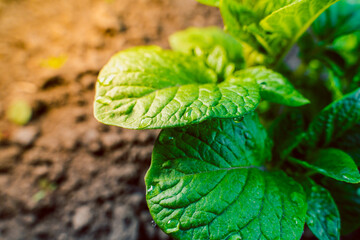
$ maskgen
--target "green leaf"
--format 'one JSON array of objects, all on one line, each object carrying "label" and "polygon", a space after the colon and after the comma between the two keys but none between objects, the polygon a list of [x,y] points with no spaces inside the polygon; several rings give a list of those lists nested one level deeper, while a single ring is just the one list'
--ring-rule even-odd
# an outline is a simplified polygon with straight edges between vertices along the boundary
[{"label": "green leaf", "polygon": [[224,58],[229,61],[226,63],[234,63],[237,70],[244,67],[244,58],[241,43],[234,38],[217,27],[197,28],[193,27],[182,31],[177,32],[170,36],[169,40],[171,48],[177,51],[187,54],[194,54],[198,56],[203,56],[208,57],[216,48],[224,51]]},{"label": "green leaf", "polygon": [[300,94],[287,79],[280,74],[264,67],[253,67],[238,71],[234,73],[235,79],[239,78],[242,79],[248,78],[256,80],[260,87],[260,93],[262,98],[267,101],[296,107],[297,106],[302,106],[311,102]]},{"label": "green leaf", "polygon": [[315,182],[308,178],[307,178],[300,181],[305,191],[307,197],[307,201],[308,207],[306,215],[306,223],[310,229],[317,238],[321,240],[340,240],[340,215],[335,202],[329,192],[324,188],[316,184]]},{"label": "green leaf", "polygon": [[306,141],[304,141],[304,144],[309,147],[324,147],[328,146],[331,142],[335,142],[347,131],[353,128],[356,124],[360,122],[360,88],[359,88],[353,92],[346,95],[341,99],[332,103],[321,111],[314,119],[311,123],[307,131]]},{"label": "green leaf", "polygon": [[340,213],[341,221],[341,234],[345,235],[352,232],[360,227],[360,184],[349,184],[332,180],[332,179],[327,178],[322,180],[325,187],[329,190],[335,201],[338,207]]},{"label": "green leaf", "polygon": [[334,146],[341,149],[342,150],[349,154],[353,159],[359,168],[360,166],[360,123],[359,123],[354,127],[352,128],[346,132],[344,134],[340,139],[332,144]]},{"label": "green leaf", "polygon": [[220,0],[197,0],[198,2],[203,4],[215,7],[219,7],[219,4]]},{"label": "green leaf", "polygon": [[151,214],[159,227],[174,238],[183,240],[202,239],[279,239],[289,240],[300,239],[302,234],[305,220],[306,208],[305,195],[300,185],[282,172],[265,172],[262,166],[270,156],[270,141],[267,137],[265,129],[260,125],[256,115],[248,115],[240,122],[229,119],[216,119],[182,128],[165,129],[161,132],[154,148],[151,167],[145,178],[147,189],[147,201]]},{"label": "green leaf", "polygon": [[300,111],[294,111],[288,112],[282,115],[274,121],[269,130],[269,134],[271,139],[273,139],[274,143],[273,154],[275,158],[279,158],[283,160],[287,158],[290,154],[302,141],[305,135],[305,127],[304,118]]},{"label": "green leaf", "polygon": [[355,31],[360,31],[360,1],[356,0],[343,0],[338,2],[325,11],[313,24],[311,28],[314,34],[322,41],[326,40],[331,41],[338,37],[349,34]]},{"label": "green leaf", "polygon": [[307,161],[303,161],[291,158],[293,159],[290,160],[305,167],[311,169],[324,175],[335,179],[341,181],[352,183],[360,183],[360,176],[359,171],[353,159],[347,154],[339,149],[330,148],[328,149],[321,149],[308,157]]},{"label": "green leaf", "polygon": [[227,118],[240,117],[254,110],[260,99],[258,86],[254,80],[247,79],[229,82],[225,80],[218,84],[215,72],[206,67],[201,58],[186,55],[179,53],[161,49],[157,47],[140,47],[130,49],[116,54],[101,71],[96,85],[95,116],[98,120],[104,123],[132,129],[140,129],[161,128],[186,125],[213,118]]},{"label": "green leaf", "polygon": [[285,0],[277,1],[267,0],[253,1],[231,0],[222,0],[220,3],[220,9],[224,19],[225,29],[230,33],[241,40],[253,46],[256,50],[266,52],[271,58],[271,62],[277,61],[282,58],[291,47],[321,13],[338,0]]}]

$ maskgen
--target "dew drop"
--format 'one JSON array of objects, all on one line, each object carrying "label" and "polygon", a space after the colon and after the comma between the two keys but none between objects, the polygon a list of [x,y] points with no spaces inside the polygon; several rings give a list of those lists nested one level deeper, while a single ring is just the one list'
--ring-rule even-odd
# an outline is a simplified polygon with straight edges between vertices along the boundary
[{"label": "dew drop", "polygon": [[167,234],[179,231],[179,225],[180,225],[178,220],[172,219],[174,220],[168,220],[167,225],[165,231]]},{"label": "dew drop", "polygon": [[191,108],[188,110],[187,111],[185,114],[185,118],[186,120],[190,120],[192,112],[192,109]]},{"label": "dew drop", "polygon": [[199,119],[201,117],[202,113],[198,108],[190,108],[185,114],[184,119],[185,117],[185,120],[189,121],[193,121]]},{"label": "dew drop", "polygon": [[296,225],[298,225],[301,221],[300,222],[299,218],[295,217],[293,219]]},{"label": "dew drop", "polygon": [[140,121],[139,128],[145,128],[149,126],[149,124],[150,126],[152,122],[152,118],[147,117],[145,118]]},{"label": "dew drop", "polygon": [[147,193],[150,193],[152,190],[153,192],[154,186],[151,185],[147,190]]},{"label": "dew drop", "polygon": [[243,121],[244,117],[243,116],[241,117],[237,117],[232,120],[236,123],[239,123]]},{"label": "dew drop", "polygon": [[238,233],[237,233],[235,234],[234,234],[228,237],[226,240],[242,240],[242,236]]},{"label": "dew drop", "polygon": [[314,225],[314,220],[313,219],[309,219],[309,221],[307,223],[309,227],[313,227]]},{"label": "dew drop", "polygon": [[159,142],[162,144],[172,144],[174,141],[174,137],[166,135],[167,134],[161,134],[159,137]]},{"label": "dew drop", "polygon": [[110,99],[107,97],[98,96],[95,100],[97,102],[104,105],[108,105],[112,102],[111,99]]},{"label": "dew drop", "polygon": [[345,174],[341,176],[343,177],[342,178],[346,180],[351,180],[351,176],[350,178],[349,176]]}]

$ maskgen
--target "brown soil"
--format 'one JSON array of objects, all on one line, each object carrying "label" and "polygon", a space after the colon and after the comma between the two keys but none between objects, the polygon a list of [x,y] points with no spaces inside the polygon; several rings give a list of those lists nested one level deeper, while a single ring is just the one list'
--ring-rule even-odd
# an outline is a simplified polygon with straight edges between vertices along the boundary
[{"label": "brown soil", "polygon": [[[168,48],[167,37],[173,32],[192,26],[221,25],[221,19],[218,10],[200,5],[194,0],[34,0],[0,0],[0,160],[0,239],[12,240],[33,239],[97,239],[123,240],[170,239],[154,225],[146,206],[143,176],[149,166],[153,143],[159,131],[134,131],[102,125],[93,118],[92,107],[95,80],[99,71],[112,55],[118,51],[132,46],[155,44]],[[26,126],[20,127],[6,119],[5,113],[11,101],[19,99],[25,100],[33,108],[33,116]],[[65,60],[65,64],[59,68],[45,61],[55,57]]]}]

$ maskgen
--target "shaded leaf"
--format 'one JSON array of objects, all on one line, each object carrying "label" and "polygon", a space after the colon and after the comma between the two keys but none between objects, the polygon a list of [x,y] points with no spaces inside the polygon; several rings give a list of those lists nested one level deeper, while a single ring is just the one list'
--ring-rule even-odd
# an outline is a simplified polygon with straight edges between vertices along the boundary
[{"label": "shaded leaf", "polygon": [[335,179],[341,181],[352,183],[360,183],[360,176],[359,171],[353,159],[347,154],[339,149],[330,148],[328,149],[321,149],[308,157],[305,161],[294,159],[290,160],[305,167],[313,170],[324,175]]},{"label": "shaded leaf", "polygon": [[328,178],[323,178],[322,184],[329,190],[335,201],[338,207],[340,213],[341,221],[341,234],[344,235],[348,234],[360,227],[360,184],[350,184],[333,180]]},{"label": "shaded leaf", "polygon": [[317,238],[321,240],[333,240],[340,239],[340,216],[336,204],[333,199],[329,192],[324,188],[317,184],[309,178],[305,178],[300,181],[305,191],[307,197],[307,201],[308,207],[306,215],[306,223],[310,229]]},{"label": "shaded leaf", "polygon": [[343,136],[337,141],[332,144],[334,146],[341,149],[350,155],[354,160],[358,167],[360,167],[360,123],[358,123],[352,128],[343,134]]},{"label": "shaded leaf", "polygon": [[328,146],[331,142],[335,142],[347,131],[353,128],[356,124],[360,122],[360,88],[359,88],[353,92],[346,95],[341,99],[332,103],[321,111],[314,119],[311,123],[307,131],[306,141],[304,141],[304,145],[311,147],[319,146],[320,147]]},{"label": "shaded leaf", "polygon": [[291,152],[300,144],[305,136],[305,127],[304,118],[300,111],[292,111],[286,113],[282,115],[274,121],[269,130],[270,137],[274,142],[273,155],[281,159],[286,159]]},{"label": "shaded leaf", "polygon": [[322,14],[319,17],[313,24],[311,28],[313,32],[320,40],[324,40],[328,39],[332,40],[338,37],[349,34],[355,31],[360,31],[360,1],[356,0],[342,0],[333,5]]},{"label": "shaded leaf", "polygon": [[269,157],[270,152],[269,141],[264,128],[260,125],[256,115],[246,115],[242,121],[236,122],[230,119],[217,119],[181,128],[166,129],[161,132],[154,148],[151,167],[145,178],[147,189],[147,200],[150,211],[155,221],[160,228],[176,239],[282,239],[289,240],[300,239],[303,231],[306,211],[306,199],[301,186],[282,172],[271,172],[263,171],[261,167]]}]

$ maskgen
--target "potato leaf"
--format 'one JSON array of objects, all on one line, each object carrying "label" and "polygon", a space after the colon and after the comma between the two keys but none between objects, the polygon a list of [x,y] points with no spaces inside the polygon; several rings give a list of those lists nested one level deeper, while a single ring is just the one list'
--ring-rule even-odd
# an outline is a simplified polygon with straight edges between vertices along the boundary
[{"label": "potato leaf", "polygon": [[287,158],[292,151],[301,143],[305,135],[305,126],[304,117],[300,111],[294,110],[281,115],[275,120],[269,129],[269,135],[274,142],[273,155],[275,159],[279,159],[283,160]]},{"label": "potato leaf", "polygon": [[308,207],[306,215],[306,224],[317,238],[321,240],[340,240],[340,217],[339,212],[337,206],[329,192],[324,188],[317,184],[308,178],[299,181],[302,185],[305,191],[307,197],[307,201]]},{"label": "potato leaf", "polygon": [[352,128],[346,132],[344,134],[339,140],[331,144],[333,146],[343,150],[344,151],[350,155],[354,160],[358,167],[360,167],[360,123],[359,123],[354,127]]},{"label": "potato leaf", "polygon": [[[279,73],[273,71],[264,67],[253,67],[238,71],[234,73],[235,81],[239,78],[244,79],[248,78],[251,79],[256,79],[256,81],[260,87],[260,94],[263,99],[272,102],[282,104],[289,106],[301,106],[310,103],[310,101],[304,97],[298,92],[288,80]],[[229,81],[231,82],[231,78]]]},{"label": "potato leaf", "polygon": [[126,128],[137,129],[163,128],[168,127],[181,126],[213,118],[227,118],[240,117],[254,110],[258,104],[260,99],[258,86],[255,80],[245,80],[239,79],[230,83],[226,80],[218,83],[216,73],[206,66],[201,58],[161,49],[157,47],[141,47],[130,49],[116,54],[100,72],[96,88],[95,111],[95,117],[101,122]]},{"label": "potato leaf", "polygon": [[348,234],[360,227],[360,184],[350,184],[333,180],[329,178],[323,178],[322,184],[329,190],[335,201],[338,207],[340,213],[341,221],[341,234],[344,235]]},{"label": "potato leaf", "polygon": [[307,135],[303,144],[311,148],[316,146],[323,147],[329,146],[330,143],[335,142],[346,132],[353,128],[357,124],[360,122],[360,88],[359,88],[353,92],[346,95],[342,98],[334,102],[322,110],[318,115],[311,123],[307,131]]},{"label": "potato leaf", "polygon": [[165,129],[160,134],[154,148],[151,166],[145,178],[147,189],[147,200],[150,211],[157,225],[163,230],[176,239],[280,239],[289,240],[300,239],[304,226],[306,210],[306,202],[305,195],[300,185],[280,171],[274,172],[263,171],[263,165],[270,156],[270,142],[256,115],[246,115],[242,121],[234,121],[230,119],[215,119],[182,128]]},{"label": "potato leaf", "polygon": [[222,0],[220,3],[220,9],[224,19],[225,29],[230,33],[239,39],[249,44],[258,51],[267,53],[270,58],[270,63],[277,61],[282,58],[291,47],[321,13],[333,4],[339,0],[285,0],[277,1],[267,0],[253,1],[231,0]]},{"label": "potato leaf", "polygon": [[316,20],[311,27],[313,34],[317,37],[322,41],[326,40],[331,41],[341,36],[349,34],[355,31],[360,31],[360,1],[356,0],[342,0],[333,5],[322,14]]},{"label": "potato leaf", "polygon": [[312,154],[304,161],[299,160],[295,159],[290,159],[295,163],[299,164],[305,167],[313,170],[324,175],[335,179],[341,181],[352,183],[360,183],[360,176],[359,171],[353,159],[347,154],[339,149],[330,148],[328,149],[322,149]]},{"label": "potato leaf", "polygon": [[182,31],[177,32],[169,37],[169,41],[172,49],[176,51],[191,55],[202,56],[206,58],[206,63],[218,73],[223,75],[226,68],[229,64],[233,64],[236,67],[231,70],[238,70],[244,67],[245,62],[241,43],[233,37],[217,27],[197,28],[193,27]]}]

